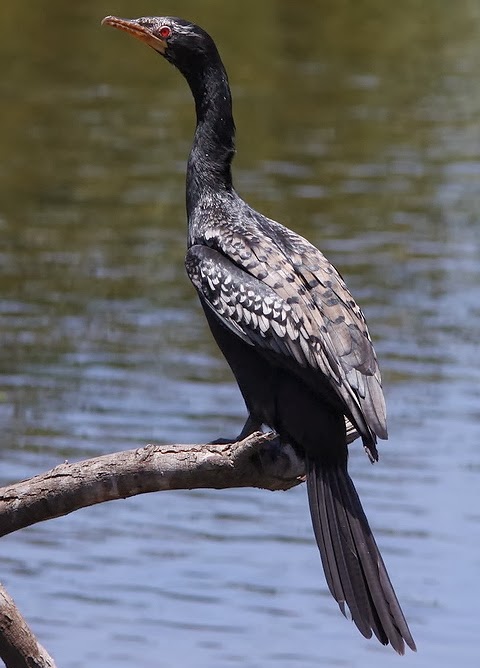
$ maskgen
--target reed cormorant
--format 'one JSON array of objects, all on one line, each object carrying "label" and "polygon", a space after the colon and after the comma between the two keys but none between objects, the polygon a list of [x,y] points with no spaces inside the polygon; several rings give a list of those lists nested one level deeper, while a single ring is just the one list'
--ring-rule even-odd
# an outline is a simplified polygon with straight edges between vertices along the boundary
[{"label": "reed cormorant", "polygon": [[313,526],[329,589],[345,615],[347,607],[359,631],[369,639],[373,632],[381,643],[390,645],[402,655],[406,646],[416,648],[347,468],[346,417],[359,433],[371,461],[377,461],[376,439],[387,437],[385,406],[377,361],[363,313],[353,299],[341,276],[319,250],[299,235],[252,209],[236,192],[232,184],[231,165],[235,150],[231,95],[227,75],[214,42],[202,28],[182,19],[171,17],[146,17],[130,20],[109,16],[102,22],[138,37],[178,68],[189,84],[195,101],[197,124],[187,168],[186,198],[188,221],[188,248],[185,268],[198,294],[213,336],[233,371],[248,409],[248,418],[241,435],[245,436],[266,424],[277,432],[282,443],[290,443],[306,460],[308,496]]}]

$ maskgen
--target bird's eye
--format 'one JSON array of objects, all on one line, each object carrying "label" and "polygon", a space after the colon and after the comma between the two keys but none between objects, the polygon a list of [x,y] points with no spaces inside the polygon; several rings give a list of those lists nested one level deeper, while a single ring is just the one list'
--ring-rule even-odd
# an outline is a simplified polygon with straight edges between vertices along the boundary
[{"label": "bird's eye", "polygon": [[165,39],[169,37],[171,37],[170,36],[172,32],[171,28],[168,26],[162,26],[158,31],[160,36]]}]

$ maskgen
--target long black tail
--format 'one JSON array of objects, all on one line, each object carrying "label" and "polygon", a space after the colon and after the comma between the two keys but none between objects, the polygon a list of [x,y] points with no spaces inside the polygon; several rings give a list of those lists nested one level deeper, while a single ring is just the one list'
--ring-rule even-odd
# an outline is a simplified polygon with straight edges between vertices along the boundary
[{"label": "long black tail", "polygon": [[344,465],[324,467],[308,458],[307,463],[307,486],[311,514],[315,536],[319,548],[328,586],[342,612],[346,615],[345,604],[347,605],[354,622],[361,633],[367,638],[372,637],[372,631],[383,645],[390,643],[399,654],[404,654],[406,644],[415,651],[415,644],[391,583],[382,558],[373,536],[353,483]]}]

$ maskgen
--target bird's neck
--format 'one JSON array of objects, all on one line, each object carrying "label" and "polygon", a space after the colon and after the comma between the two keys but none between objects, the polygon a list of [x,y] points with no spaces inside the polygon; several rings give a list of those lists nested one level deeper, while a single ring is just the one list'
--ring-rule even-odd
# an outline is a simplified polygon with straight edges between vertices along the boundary
[{"label": "bird's neck", "polygon": [[219,58],[218,62],[208,65],[200,76],[186,76],[195,100],[197,123],[194,139],[187,166],[187,210],[190,215],[198,202],[206,195],[231,191],[232,187],[231,164],[235,151],[235,128],[232,113],[231,95],[226,72]]}]

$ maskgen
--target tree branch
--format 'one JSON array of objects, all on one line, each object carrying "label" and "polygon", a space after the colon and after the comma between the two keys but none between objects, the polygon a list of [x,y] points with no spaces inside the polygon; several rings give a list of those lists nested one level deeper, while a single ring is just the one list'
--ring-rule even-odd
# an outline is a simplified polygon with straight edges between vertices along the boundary
[{"label": "tree branch", "polygon": [[[149,492],[176,489],[254,487],[270,490],[287,490],[303,481],[305,472],[304,463],[290,446],[281,445],[273,433],[264,434],[257,432],[242,441],[201,445],[148,445],[143,448],[106,455],[71,464],[66,462],[45,473],[24,481],[0,489],[0,537],[36,523],[68,514],[83,507]],[[0,655],[7,668],[55,668],[54,661],[37,641],[9,595],[0,584]],[[350,443],[359,435],[347,420],[347,439]]]},{"label": "tree branch", "polygon": [[37,641],[12,599],[0,583],[0,656],[5,664],[6,668],[56,668],[55,663],[43,647]]},{"label": "tree branch", "polygon": [[263,434],[258,432],[241,441],[232,443],[197,445],[148,445],[143,448],[106,455],[71,464],[64,463],[45,473],[19,483],[0,489],[0,536],[43,521],[68,514],[80,508],[103,502],[150,492],[175,489],[253,487],[271,490],[288,489],[300,483],[304,474],[304,465],[290,446],[280,446],[273,434]]}]

